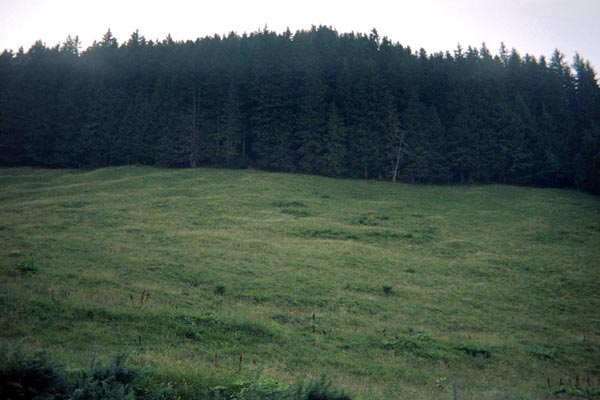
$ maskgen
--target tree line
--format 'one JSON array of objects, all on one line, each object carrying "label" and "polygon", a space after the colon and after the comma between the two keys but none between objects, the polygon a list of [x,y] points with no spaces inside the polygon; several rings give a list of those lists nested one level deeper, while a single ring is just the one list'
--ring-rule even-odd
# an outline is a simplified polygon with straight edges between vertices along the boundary
[{"label": "tree line", "polygon": [[369,33],[339,33],[328,26],[277,34],[267,29],[244,35],[233,33],[177,42],[169,36],[161,41],[146,40],[137,30],[121,45],[110,31],[83,52],[78,37],[68,37],[63,44],[49,47],[39,40],[28,50],[5,50],[0,56],[0,165],[88,168],[129,164],[181,167],[211,166],[246,167],[344,177],[387,179],[423,183],[495,183],[576,188],[600,194],[600,91],[593,66],[576,53],[571,65],[558,49],[549,60],[501,47],[495,56],[485,45],[432,54],[381,38],[375,29]]}]

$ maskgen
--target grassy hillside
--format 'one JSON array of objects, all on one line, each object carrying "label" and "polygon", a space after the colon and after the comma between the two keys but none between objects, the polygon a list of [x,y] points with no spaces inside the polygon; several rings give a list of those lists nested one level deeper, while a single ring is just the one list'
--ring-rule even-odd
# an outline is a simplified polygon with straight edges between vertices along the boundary
[{"label": "grassy hillside", "polygon": [[[45,349],[56,359],[74,368],[88,366],[96,336],[101,360],[123,351],[131,352],[131,360],[183,389],[220,378],[261,377],[288,382],[326,375],[337,384],[364,399],[451,399],[453,377],[458,376],[461,398],[540,398],[547,393],[547,378],[555,389],[560,379],[596,383],[600,376],[600,198],[572,191],[495,186],[418,186],[371,181],[338,180],[308,176],[232,170],[170,170],[132,167],[87,171],[0,169],[0,340],[32,350]],[[239,373],[239,356],[243,352],[243,366]]]}]

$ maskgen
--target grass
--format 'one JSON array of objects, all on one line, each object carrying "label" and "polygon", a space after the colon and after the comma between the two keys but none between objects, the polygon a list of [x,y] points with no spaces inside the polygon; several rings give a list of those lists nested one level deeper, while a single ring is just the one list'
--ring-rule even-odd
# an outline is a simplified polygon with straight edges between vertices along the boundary
[{"label": "grass", "polygon": [[87,171],[24,169],[0,169],[0,340],[35,351],[46,350],[55,359],[73,368],[85,368],[90,362],[94,341],[98,337],[98,359],[108,360],[118,352],[130,352],[129,360],[182,390],[220,380],[258,376],[289,383],[327,375],[335,384],[363,399],[451,399],[453,376],[459,379],[460,398],[530,399],[548,395],[548,378],[554,391],[560,379],[596,383],[600,374],[600,198],[572,191],[501,186],[422,186],[246,171],[205,169],[171,170],[140,167],[124,167]]}]

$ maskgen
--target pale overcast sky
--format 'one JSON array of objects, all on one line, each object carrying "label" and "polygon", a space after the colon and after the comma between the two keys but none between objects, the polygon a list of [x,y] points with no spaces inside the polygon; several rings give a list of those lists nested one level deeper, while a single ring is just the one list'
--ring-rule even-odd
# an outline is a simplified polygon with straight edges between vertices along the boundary
[{"label": "pale overcast sky", "polygon": [[0,0],[0,49],[16,49],[21,45],[27,50],[36,39],[41,39],[49,46],[64,41],[67,35],[79,35],[84,49],[100,38],[110,28],[121,44],[136,28],[148,39],[164,39],[169,32],[175,40],[192,39],[215,34],[252,32],[267,25],[270,30],[282,33],[288,26],[292,32],[298,29],[308,29],[312,25],[329,25],[341,32],[355,31],[367,33],[375,27],[381,36],[388,36],[392,41],[411,46],[415,51],[423,46],[429,53],[455,49],[458,42],[465,48],[469,45],[479,47],[484,41],[495,55],[502,40],[510,48],[514,47],[522,54],[545,55],[549,58],[555,47],[559,49],[571,60],[576,51],[591,62],[597,71],[600,67],[600,0],[415,0],[411,1],[351,0],[342,1],[310,0],[213,0],[209,1],[101,0]]}]

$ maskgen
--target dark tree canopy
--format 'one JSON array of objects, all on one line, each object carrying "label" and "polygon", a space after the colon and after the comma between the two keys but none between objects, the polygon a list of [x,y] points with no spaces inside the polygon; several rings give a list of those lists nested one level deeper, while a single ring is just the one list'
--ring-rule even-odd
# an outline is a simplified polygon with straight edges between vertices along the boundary
[{"label": "dark tree canopy", "polygon": [[0,53],[0,165],[91,168],[135,163],[175,167],[194,166],[256,167],[271,170],[302,172],[332,176],[390,179],[426,183],[487,182],[577,188],[600,194],[600,90],[593,67],[577,53],[571,66],[557,49],[548,60],[502,47],[496,56],[483,44],[480,49],[459,47],[453,52],[429,54],[423,49],[416,51],[380,37],[375,29],[370,34],[340,33],[323,26],[305,31],[277,33],[266,30],[249,34],[206,37],[195,41],[175,42],[170,36],[160,42],[145,39],[137,30],[122,44],[109,32],[83,52],[78,37],[69,36],[63,44],[50,48],[39,41],[26,51]]}]

